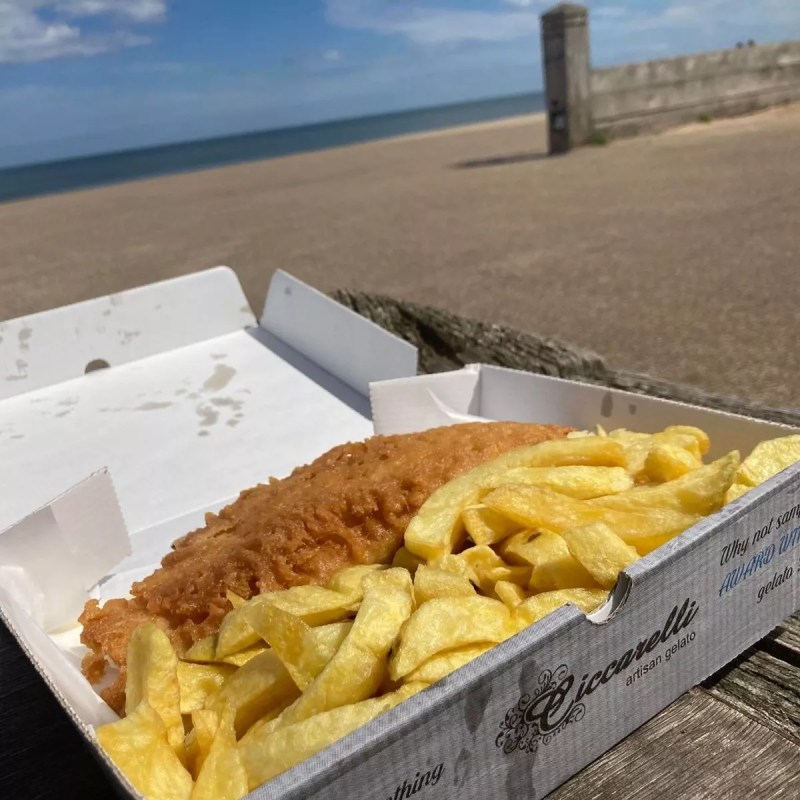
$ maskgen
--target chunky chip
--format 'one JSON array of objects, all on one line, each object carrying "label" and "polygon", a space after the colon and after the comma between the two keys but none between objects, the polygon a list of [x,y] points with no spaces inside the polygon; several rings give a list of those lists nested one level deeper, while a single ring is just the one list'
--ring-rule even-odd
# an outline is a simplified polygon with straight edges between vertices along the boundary
[{"label": "chunky chip", "polygon": [[424,662],[403,679],[408,683],[420,682],[431,684],[436,682],[473,660],[495,646],[494,642],[471,645],[444,652],[433,656]]},{"label": "chunky chip", "polygon": [[473,597],[439,598],[430,600],[419,607],[403,627],[398,645],[390,662],[389,673],[392,680],[400,680],[434,655],[466,645],[489,642],[499,643],[514,633],[511,624],[510,612],[502,602],[477,595]]},{"label": "chunky chip", "polygon": [[349,621],[334,623],[313,628],[307,625],[301,618],[281,609],[274,605],[265,603],[250,608],[250,624],[270,646],[289,672],[299,690],[304,691],[321,672],[334,655],[350,631],[353,623]]},{"label": "chunky chip", "polygon": [[764,441],[758,444],[751,453],[742,463],[736,475],[735,482],[752,487],[759,485],[788,467],[800,460],[800,435],[792,435],[780,438]]},{"label": "chunky chip", "polygon": [[405,535],[405,545],[413,554],[428,560],[452,553],[465,537],[461,516],[465,507],[478,504],[484,494],[497,486],[509,469],[523,467],[576,466],[580,465],[601,466],[622,466],[624,459],[623,448],[619,443],[607,437],[585,437],[548,441],[512,451],[453,480],[436,490],[422,506],[407,528]]},{"label": "chunky chip", "polygon": [[529,588],[535,591],[549,591],[557,589],[584,588],[598,586],[592,575],[569,550],[565,541],[560,535],[553,533],[543,533],[531,540],[524,551],[532,567]]},{"label": "chunky chip", "polygon": [[183,755],[183,725],[180,706],[180,690],[177,671],[178,659],[166,633],[153,624],[144,624],[137,628],[130,639],[127,658],[126,715],[134,711],[142,702],[146,702],[159,715],[165,726],[168,740],[179,755]]},{"label": "chunky chip", "polygon": [[123,719],[97,728],[97,738],[105,751],[138,791],[151,800],[190,800],[193,784],[192,777],[181,762],[167,738],[167,729],[161,716],[146,700],[142,700]]},{"label": "chunky chip", "polygon": [[583,527],[568,529],[562,532],[561,536],[570,553],[585,569],[599,586],[611,590],[617,581],[620,572],[638,560],[639,556],[635,548],[627,544],[603,522],[596,522]]},{"label": "chunky chip", "polygon": [[239,800],[248,790],[247,776],[238,747],[233,719],[234,715],[232,709],[227,708],[222,713],[210,747],[196,778],[196,782],[190,800]]},{"label": "chunky chip", "polygon": [[528,598],[516,606],[513,610],[513,617],[519,629],[523,628],[536,622],[561,607],[570,604],[587,613],[597,609],[608,597],[608,592],[601,589],[566,589],[541,593]]},{"label": "chunky chip", "polygon": [[661,443],[654,445],[647,455],[644,464],[644,472],[647,480],[658,483],[674,480],[693,470],[703,466],[702,460],[694,453],[673,443]]},{"label": "chunky chip", "polygon": [[477,545],[491,545],[500,541],[519,530],[519,525],[482,504],[467,507],[462,514],[463,523],[472,541]]},{"label": "chunky chip", "polygon": [[291,676],[273,650],[268,650],[252,659],[230,676],[216,692],[208,698],[206,706],[221,715],[228,705],[235,711],[234,727],[240,737],[254,723],[270,712],[292,701],[298,696],[299,692]]},{"label": "chunky chip", "polygon": [[388,654],[398,637],[401,627],[411,614],[413,606],[411,581],[409,576],[407,588],[403,589],[388,580],[367,590],[351,630],[334,656],[301,696],[281,715],[281,726],[290,725],[335,708],[364,700],[374,695],[386,675]]},{"label": "chunky chip", "polygon": [[379,697],[337,707],[276,729],[264,726],[243,738],[239,744],[239,750],[248,778],[249,789],[253,789],[302,761],[375,718],[426,687],[423,683],[405,684],[395,692]]},{"label": "chunky chip", "polygon": [[641,486],[616,495],[599,498],[589,501],[590,505],[624,511],[639,512],[654,509],[668,509],[687,514],[702,516],[710,514],[720,509],[724,502],[725,494],[733,482],[740,460],[738,451],[733,451],[727,455],[710,464],[693,470],[674,480],[654,486]]},{"label": "chunky chip", "polygon": [[[499,512],[515,519],[527,527],[545,529],[559,533],[568,528],[577,527],[599,521],[605,522],[623,539],[642,553],[640,546],[650,548],[657,547],[688,528],[700,519],[699,515],[686,513],[669,508],[650,508],[627,511],[603,507],[596,501],[579,501],[539,487],[517,485],[500,487],[485,497],[485,503]],[[622,495],[614,495],[602,500],[610,500]]]},{"label": "chunky chip", "polygon": [[206,702],[209,696],[215,693],[235,670],[232,665],[188,663],[183,661],[177,661],[177,675],[180,692],[180,714],[189,714],[193,711],[204,708]]},{"label": "chunky chip", "polygon": [[564,466],[562,467],[526,467],[509,470],[503,478],[503,484],[521,483],[544,487],[578,499],[589,499],[624,491],[634,486],[634,481],[628,472],[621,467],[585,466]]},{"label": "chunky chip", "polygon": [[421,565],[417,570],[414,577],[415,600],[418,606],[428,601],[436,598],[460,596],[474,596],[476,592],[475,588],[466,575],[460,575],[453,572],[440,569],[433,566]]},{"label": "chunky chip", "polygon": [[219,716],[216,711],[204,708],[196,710],[191,713],[191,730],[187,735],[185,740],[186,760],[186,765],[193,777],[197,777],[210,751],[219,723]]}]

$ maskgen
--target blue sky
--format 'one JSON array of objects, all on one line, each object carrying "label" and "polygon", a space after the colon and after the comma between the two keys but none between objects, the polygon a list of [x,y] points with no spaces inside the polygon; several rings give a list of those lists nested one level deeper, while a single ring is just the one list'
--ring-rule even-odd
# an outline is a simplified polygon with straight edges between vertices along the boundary
[{"label": "blue sky", "polygon": [[[538,15],[553,3],[540,0],[0,0],[0,166],[370,113],[532,91],[541,87]],[[800,0],[590,0],[593,61],[597,64],[620,63],[730,46],[750,36],[760,42],[800,37]]]}]

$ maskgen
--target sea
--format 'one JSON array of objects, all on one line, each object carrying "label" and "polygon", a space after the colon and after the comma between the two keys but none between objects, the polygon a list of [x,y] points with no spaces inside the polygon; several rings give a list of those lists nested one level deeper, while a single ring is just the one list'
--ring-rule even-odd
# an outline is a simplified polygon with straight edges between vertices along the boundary
[{"label": "sea", "polygon": [[0,202],[4,202],[145,178],[192,171],[313,151],[384,138],[502,119],[544,110],[545,102],[541,92],[348,119],[135,149],[0,169]]}]

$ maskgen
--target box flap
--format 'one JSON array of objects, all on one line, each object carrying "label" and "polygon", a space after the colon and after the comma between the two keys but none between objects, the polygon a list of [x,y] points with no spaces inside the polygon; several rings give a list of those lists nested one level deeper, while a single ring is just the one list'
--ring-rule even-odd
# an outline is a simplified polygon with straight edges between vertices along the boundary
[{"label": "box flap", "polygon": [[81,376],[94,369],[123,364],[234,331],[256,322],[235,274],[227,266],[217,268],[0,323],[0,400]]},{"label": "box flap", "polygon": [[51,630],[77,618],[86,600],[86,592],[130,552],[130,542],[108,472],[101,471],[82,482],[47,505],[0,534],[0,583],[35,623],[45,630]]},{"label": "box flap", "polygon": [[370,382],[414,375],[417,371],[417,351],[415,347],[323,294],[279,269],[272,277],[261,321],[261,327],[364,396],[368,395]]},{"label": "box flap", "polygon": [[706,431],[713,442],[710,457],[717,457],[735,447],[747,454],[760,441],[797,432],[788,426],[618,390],[494,366],[481,365],[447,373],[395,380],[371,385],[371,397],[376,433],[398,433],[462,421],[465,413],[479,418],[565,425],[592,430],[599,424],[608,429],[622,428],[651,433],[671,425],[694,425]]}]

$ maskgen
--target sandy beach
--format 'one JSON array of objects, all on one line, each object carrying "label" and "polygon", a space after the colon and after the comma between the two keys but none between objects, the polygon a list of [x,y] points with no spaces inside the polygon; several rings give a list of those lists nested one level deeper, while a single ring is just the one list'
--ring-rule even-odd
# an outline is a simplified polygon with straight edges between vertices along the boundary
[{"label": "sandy beach", "polygon": [[596,350],[612,364],[776,405],[800,408],[800,350],[795,343],[800,285],[800,108],[794,107],[581,150],[557,159],[546,158],[544,118],[534,116],[0,205],[0,320],[220,264],[235,268],[253,305],[260,307],[272,270],[282,267],[323,290],[344,287],[380,292],[562,339]]}]

